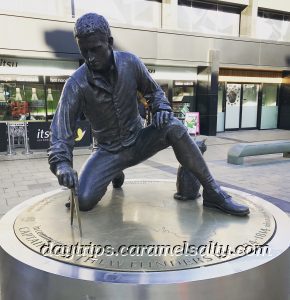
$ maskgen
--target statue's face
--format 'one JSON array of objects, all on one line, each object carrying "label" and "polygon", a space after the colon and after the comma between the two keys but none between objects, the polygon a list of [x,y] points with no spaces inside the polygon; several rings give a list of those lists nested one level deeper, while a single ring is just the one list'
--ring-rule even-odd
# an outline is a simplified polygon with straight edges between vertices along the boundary
[{"label": "statue's face", "polygon": [[105,71],[110,66],[111,62],[111,49],[113,41],[111,37],[109,38],[100,33],[96,33],[86,37],[77,38],[77,41],[81,54],[84,58],[86,62],[93,71]]}]

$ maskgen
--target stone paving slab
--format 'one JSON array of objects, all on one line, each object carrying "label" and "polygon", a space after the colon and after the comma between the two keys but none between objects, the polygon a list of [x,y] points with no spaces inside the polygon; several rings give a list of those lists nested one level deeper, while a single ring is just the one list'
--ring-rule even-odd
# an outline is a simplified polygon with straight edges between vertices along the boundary
[{"label": "stone paving slab", "polygon": [[288,130],[275,129],[273,130],[248,130],[232,131],[228,131],[220,133],[217,134],[217,137],[221,138],[225,138],[229,140],[231,139],[236,140],[234,139],[240,140],[244,142],[254,142],[261,141],[282,140],[290,140],[290,131]]}]

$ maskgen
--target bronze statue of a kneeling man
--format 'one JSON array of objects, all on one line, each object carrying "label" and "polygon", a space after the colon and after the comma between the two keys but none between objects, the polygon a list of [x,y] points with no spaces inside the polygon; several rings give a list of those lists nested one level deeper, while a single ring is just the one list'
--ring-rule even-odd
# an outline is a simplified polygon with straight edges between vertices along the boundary
[{"label": "bronze statue of a kneeling man", "polygon": [[[170,105],[161,88],[151,77],[147,69],[138,57],[128,52],[118,51],[113,50],[113,40],[108,22],[103,16],[93,13],[82,15],[76,22],[74,32],[75,38],[85,63],[76,70],[66,82],[62,92],[61,98],[51,125],[51,142],[49,150],[49,162],[51,170],[57,177],[60,184],[70,188],[74,187],[78,194],[80,209],[84,211],[91,210],[101,199],[105,193],[109,184],[113,180],[125,169],[135,165],[147,159],[168,146],[172,146],[177,159],[181,165],[194,174],[203,187],[203,206],[215,208],[230,214],[242,216],[249,214],[249,208],[233,201],[231,197],[221,189],[212,176],[196,143],[192,140],[182,122],[174,117]],[[96,141],[95,149],[82,168],[79,178],[76,172],[72,167],[72,153],[74,145],[74,134],[77,120],[82,111],[91,124],[92,132]],[[153,117],[153,124],[145,128],[142,127],[141,118],[138,112],[137,91],[141,93],[152,107]]]}]

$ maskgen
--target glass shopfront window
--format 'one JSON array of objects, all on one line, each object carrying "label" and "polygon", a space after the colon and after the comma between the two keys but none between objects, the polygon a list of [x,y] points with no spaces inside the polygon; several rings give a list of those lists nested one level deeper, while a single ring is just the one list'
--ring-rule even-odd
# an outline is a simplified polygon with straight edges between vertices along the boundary
[{"label": "glass shopfront window", "polygon": [[194,97],[194,82],[192,81],[187,81],[181,80],[179,81],[174,81],[173,84],[173,89],[172,106],[175,117],[180,118],[178,119],[184,120],[186,112],[190,111],[191,102],[192,104]]},{"label": "glass shopfront window", "polygon": [[[226,83],[225,125],[225,130],[253,128],[266,129],[273,129],[277,128],[278,116],[279,84],[273,83]],[[219,116],[224,108],[219,101],[223,98],[221,84],[225,83],[219,83],[218,122],[219,120]],[[219,129],[217,125],[217,131],[224,131]]]},{"label": "glass shopfront window", "polygon": [[262,93],[262,103],[261,118],[261,122],[260,129],[272,129],[277,128],[278,110],[277,102],[278,94],[278,85],[276,84],[263,84]]},{"label": "glass shopfront window", "polygon": [[149,72],[154,80],[160,85],[169,101],[171,103],[174,114],[178,119],[184,120],[186,112],[190,111],[192,112],[196,111],[195,94],[195,85],[197,77],[197,68],[176,67],[156,66],[147,66]]},{"label": "glass shopfront window", "polygon": [[43,79],[42,77],[34,76],[0,75],[0,103],[0,121],[19,120],[45,120],[46,116],[45,105],[45,96],[44,92]]},{"label": "glass shopfront window", "polygon": [[68,77],[64,76],[58,76],[60,77],[53,76],[49,76],[51,77],[46,77],[46,83],[45,87],[46,91],[47,107],[47,119],[50,120],[53,118],[56,109],[60,98],[63,87],[65,82]]},{"label": "glass shopfront window", "polygon": [[[59,100],[66,77],[47,77],[46,79],[42,76],[34,76],[0,75],[0,121],[11,121],[9,120],[20,121],[26,120],[33,121],[44,121],[52,119]],[[61,82],[52,82],[55,81],[59,80]]]},{"label": "glass shopfront window", "polygon": [[53,116],[58,103],[65,80],[76,70],[79,65],[79,61],[49,60],[41,60],[22,58],[0,57],[0,122],[12,121],[21,121],[25,120],[32,121],[44,121],[51,120]]},{"label": "glass shopfront window", "polygon": [[278,85],[276,84],[265,84],[263,85],[262,96],[262,106],[269,107],[277,106],[277,99]]},{"label": "glass shopfront window", "polygon": [[21,115],[20,119],[41,120],[45,120],[46,116],[46,110],[45,95],[44,88],[43,84],[38,84],[26,83],[28,84],[23,84],[25,97],[24,95],[25,102],[26,100],[28,104],[28,113],[25,114],[27,115]]},{"label": "glass shopfront window", "polygon": [[[50,123],[55,113],[65,81],[79,66],[79,61],[43,60],[20,58],[0,57],[0,151],[5,151],[7,145],[6,122],[27,121],[27,125],[29,145],[30,149],[47,149],[49,146],[50,132]],[[90,124],[86,121],[82,119],[77,121],[76,128],[75,147],[89,146],[91,142],[91,135]]]},{"label": "glass shopfront window", "polygon": [[[5,122],[28,121],[28,136],[30,149],[34,150],[41,149],[46,149],[49,147],[50,133],[50,123],[55,113],[61,94],[65,82],[68,76],[22,76],[0,75],[0,151],[6,151],[7,145],[6,126]],[[76,126],[75,147],[88,147],[91,143],[91,132],[89,122],[84,120],[78,120]]]}]

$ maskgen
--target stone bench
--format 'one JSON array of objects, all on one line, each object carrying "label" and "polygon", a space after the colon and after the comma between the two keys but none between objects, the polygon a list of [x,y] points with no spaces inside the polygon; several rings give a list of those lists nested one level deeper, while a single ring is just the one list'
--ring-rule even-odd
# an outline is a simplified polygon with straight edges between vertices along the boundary
[{"label": "stone bench", "polygon": [[283,157],[287,157],[290,158],[290,140],[279,140],[275,141],[268,141],[249,143],[240,143],[235,145],[229,149],[227,158],[227,162],[233,164],[239,165],[243,164],[244,157],[250,156],[263,155],[268,154],[283,153]]}]

